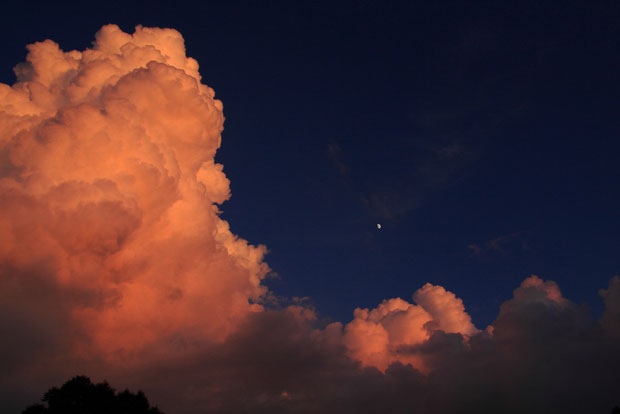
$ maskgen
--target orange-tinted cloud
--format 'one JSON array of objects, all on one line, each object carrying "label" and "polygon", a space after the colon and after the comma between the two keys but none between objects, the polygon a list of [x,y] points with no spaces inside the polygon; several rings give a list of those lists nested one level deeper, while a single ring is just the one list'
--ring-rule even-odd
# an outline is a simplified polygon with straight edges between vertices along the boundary
[{"label": "orange-tinted cloud", "polygon": [[373,310],[357,308],[354,313],[354,320],[345,326],[344,341],[350,356],[368,366],[373,366],[383,371],[392,363],[397,361],[406,364],[411,364],[419,370],[427,372],[424,360],[416,356],[401,352],[403,348],[421,344],[429,339],[435,330],[439,330],[449,333],[457,333],[468,336],[478,332],[465,310],[462,300],[442,287],[428,283],[414,293],[413,298],[417,305],[409,303],[399,298],[385,300]]},{"label": "orange-tinted cloud", "polygon": [[[133,36],[110,24],[99,31],[91,50],[64,52],[50,40],[29,45],[27,62],[15,68],[19,81],[11,87],[0,85],[0,144],[5,161],[0,186],[0,227],[4,236],[0,242],[0,258],[14,288],[27,293],[42,277],[58,291],[79,291],[79,297],[68,306],[65,323],[76,326],[86,339],[75,344],[77,350],[103,352],[108,356],[134,352],[155,341],[171,349],[189,346],[194,342],[223,340],[246,314],[261,308],[254,304],[267,290],[259,283],[269,269],[263,261],[266,248],[253,246],[231,234],[227,223],[218,217],[217,204],[229,199],[229,182],[213,156],[220,144],[224,118],[221,105],[210,88],[200,82],[197,61],[186,57],[183,39],[176,30],[137,27]],[[41,305],[41,314],[49,311]]]}]

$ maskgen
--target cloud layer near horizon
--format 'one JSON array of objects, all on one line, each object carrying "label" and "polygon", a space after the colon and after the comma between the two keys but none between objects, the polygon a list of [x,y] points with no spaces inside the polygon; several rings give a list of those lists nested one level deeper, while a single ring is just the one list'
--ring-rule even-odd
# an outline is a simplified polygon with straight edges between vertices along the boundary
[{"label": "cloud layer near horizon", "polygon": [[268,272],[265,246],[253,246],[232,234],[216,207],[230,197],[229,181],[213,158],[220,144],[224,118],[221,104],[208,86],[202,84],[196,60],[186,57],[183,38],[176,30],[138,27],[131,35],[110,24],[97,33],[92,49],[64,52],[50,39],[28,46],[27,62],[16,66],[17,82],[12,86],[0,84],[0,329],[8,339],[0,345],[2,405],[17,410],[47,388],[80,373],[109,381],[115,386],[141,388],[169,414],[203,412],[296,412],[488,412],[605,412],[615,403],[620,382],[620,277],[613,278],[608,289],[601,291],[607,309],[600,321],[592,321],[586,310],[564,298],[556,284],[531,275],[501,307],[496,321],[483,332],[473,325],[461,299],[441,286],[426,284],[414,293],[412,304],[400,298],[387,299],[373,309],[356,309],[350,324],[334,323],[319,329],[314,309],[296,305],[268,311],[261,303],[271,295],[261,283]]}]

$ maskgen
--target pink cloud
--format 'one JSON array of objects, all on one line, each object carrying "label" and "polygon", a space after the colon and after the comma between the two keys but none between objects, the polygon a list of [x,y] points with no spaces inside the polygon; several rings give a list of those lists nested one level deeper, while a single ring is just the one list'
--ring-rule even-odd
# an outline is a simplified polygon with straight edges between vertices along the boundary
[{"label": "pink cloud", "polygon": [[440,286],[435,286],[428,283],[413,294],[413,298],[417,305],[409,303],[399,298],[386,300],[372,310],[357,308],[354,313],[354,319],[345,327],[344,340],[351,357],[362,362],[365,366],[373,366],[383,371],[393,362],[409,364],[424,372],[428,371],[424,360],[417,356],[401,352],[401,348],[422,344],[430,338],[434,331],[441,330],[447,333],[459,333],[467,336],[478,332],[465,310],[462,300]]},{"label": "pink cloud", "polygon": [[[186,57],[182,35],[171,29],[137,28],[132,36],[111,25],[102,27],[91,50],[64,52],[51,40],[30,45],[27,63],[17,67],[18,83],[10,87],[2,85],[2,146],[10,161],[9,172],[0,183],[3,198],[1,226],[7,236],[0,245],[0,254],[4,264],[21,270],[38,262],[47,279],[61,290],[80,289],[85,295],[65,316],[67,324],[75,325],[88,339],[74,345],[82,352],[103,352],[109,357],[138,351],[149,344],[165,342],[174,337],[189,342],[222,340],[245,315],[261,308],[254,304],[267,290],[259,283],[269,269],[263,261],[266,248],[253,246],[231,234],[227,223],[219,218],[216,205],[230,198],[229,183],[220,165],[213,160],[223,126],[222,105],[208,86],[201,84],[196,61]],[[24,290],[33,289],[34,278],[25,274],[15,281]]]}]

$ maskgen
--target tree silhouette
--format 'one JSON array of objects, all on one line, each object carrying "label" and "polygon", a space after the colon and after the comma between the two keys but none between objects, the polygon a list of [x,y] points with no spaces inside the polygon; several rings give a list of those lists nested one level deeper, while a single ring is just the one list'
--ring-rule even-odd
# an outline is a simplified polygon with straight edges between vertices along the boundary
[{"label": "tree silhouette", "polygon": [[139,390],[135,395],[128,390],[118,393],[105,382],[94,385],[89,378],[84,376],[76,376],[58,388],[54,387],[47,391],[41,400],[43,404],[39,403],[29,406],[21,414],[164,414],[156,407],[151,407],[143,392]]}]

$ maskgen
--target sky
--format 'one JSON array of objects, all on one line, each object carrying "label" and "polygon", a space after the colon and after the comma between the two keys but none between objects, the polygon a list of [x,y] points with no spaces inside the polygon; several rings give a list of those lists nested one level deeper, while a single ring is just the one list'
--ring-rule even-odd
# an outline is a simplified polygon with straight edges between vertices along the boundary
[{"label": "sky", "polygon": [[358,412],[361,406],[391,411],[480,412],[492,411],[607,412],[620,402],[612,391],[620,386],[620,276],[619,149],[620,6],[612,2],[428,2],[205,2],[193,6],[161,2],[15,3],[0,16],[0,188],[3,235],[0,247],[0,327],[11,339],[0,348],[7,371],[0,378],[6,387],[0,405],[16,413],[49,387],[80,373],[142,389],[167,413],[239,412]]}]

